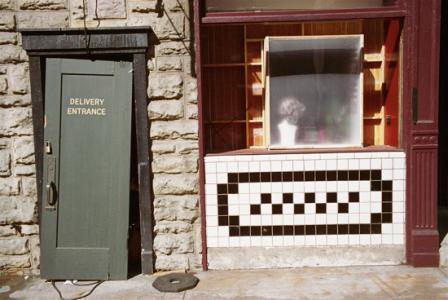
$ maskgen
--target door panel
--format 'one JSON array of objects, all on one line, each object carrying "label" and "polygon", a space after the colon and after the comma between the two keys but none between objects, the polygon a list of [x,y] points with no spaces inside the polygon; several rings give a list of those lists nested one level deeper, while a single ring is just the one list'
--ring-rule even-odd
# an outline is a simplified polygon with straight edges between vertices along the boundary
[{"label": "door panel", "polygon": [[[128,62],[98,61],[67,59],[47,59],[46,66],[45,121],[45,136],[46,148],[44,173],[42,231],[42,276],[51,279],[125,279],[127,275],[127,241],[129,210],[130,152],[132,94],[132,64]],[[49,205],[52,199],[56,200],[55,205]],[[54,172],[51,167],[52,161],[55,161]],[[54,185],[49,184],[54,178]]]}]

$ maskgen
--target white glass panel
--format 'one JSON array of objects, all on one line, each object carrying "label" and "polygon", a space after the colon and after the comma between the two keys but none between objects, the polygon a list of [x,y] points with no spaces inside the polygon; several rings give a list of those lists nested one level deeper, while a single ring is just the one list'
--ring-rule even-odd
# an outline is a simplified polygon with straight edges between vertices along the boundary
[{"label": "white glass panel", "polygon": [[267,61],[267,99],[269,108],[270,142],[270,147],[324,147],[347,146],[361,146],[362,136],[361,120],[362,106],[362,57],[363,35],[346,35],[340,36],[280,37],[266,37]]}]

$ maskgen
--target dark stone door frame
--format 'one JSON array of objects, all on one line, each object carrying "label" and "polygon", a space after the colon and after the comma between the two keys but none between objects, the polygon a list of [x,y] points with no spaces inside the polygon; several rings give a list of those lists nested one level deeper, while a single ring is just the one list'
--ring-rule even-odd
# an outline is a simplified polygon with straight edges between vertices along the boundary
[{"label": "dark stone door frame", "polygon": [[128,27],[126,28],[70,29],[43,29],[21,30],[23,46],[29,56],[34,140],[35,145],[37,188],[38,194],[39,222],[41,222],[41,205],[43,174],[44,118],[45,59],[51,57],[65,57],[85,59],[91,58],[102,59],[127,59],[133,61],[133,98],[134,102],[138,172],[140,223],[142,274],[152,274],[154,270],[153,235],[153,201],[151,181],[151,170],[149,146],[149,127],[147,113],[147,79],[146,60],[147,54],[156,41],[154,33],[150,27]]}]

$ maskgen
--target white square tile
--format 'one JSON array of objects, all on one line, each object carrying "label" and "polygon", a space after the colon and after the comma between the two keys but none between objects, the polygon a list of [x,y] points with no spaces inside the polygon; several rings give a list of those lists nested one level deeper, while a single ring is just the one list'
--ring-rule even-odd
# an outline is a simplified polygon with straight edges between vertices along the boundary
[{"label": "white square tile", "polygon": [[261,221],[262,225],[267,225],[265,226],[272,225],[272,215],[270,214],[268,215],[261,215]]},{"label": "white square tile", "polygon": [[304,162],[301,160],[297,160],[299,161],[293,161],[293,170],[296,171],[303,171],[304,169]]},{"label": "white square tile", "polygon": [[294,246],[294,236],[284,236],[283,239],[283,246]]},{"label": "white square tile", "polygon": [[316,192],[315,195],[315,199],[316,203],[326,203],[326,193],[324,192]]},{"label": "white square tile", "polygon": [[385,234],[392,234],[393,232],[393,224],[382,224],[382,233]]},{"label": "white square tile", "polygon": [[338,213],[338,204],[336,203],[327,203],[326,210],[327,214],[334,214]]},{"label": "white square tile", "polygon": [[360,236],[358,235],[349,235],[349,245],[359,245],[360,243]]},{"label": "white square tile", "polygon": [[[249,214],[245,215],[240,215],[239,219],[240,221],[240,225],[245,226],[250,226],[251,224],[251,222]],[[241,208],[240,209],[241,211]]]},{"label": "white square tile", "polygon": [[315,163],[315,170],[325,170],[326,168],[326,161],[324,160],[316,160]]},{"label": "white square tile", "polygon": [[239,206],[237,205],[229,205],[228,208],[229,215],[233,215],[234,216],[239,215]]},{"label": "white square tile", "polygon": [[227,173],[217,173],[216,177],[217,179],[217,183],[222,184],[227,184],[228,182],[228,177]]},{"label": "white square tile", "polygon": [[240,201],[239,203],[239,195],[237,194],[230,194],[226,197],[228,198],[228,205],[239,205]]},{"label": "white square tile", "polygon": [[382,244],[393,244],[393,235],[389,234],[383,234],[382,237]]},{"label": "white square tile", "polygon": [[404,202],[394,202],[392,203],[393,207],[393,212],[404,212]]},{"label": "white square tile", "polygon": [[294,170],[293,169],[293,162],[291,161],[282,161],[282,171],[287,172]]},{"label": "white square tile", "polygon": [[368,152],[357,152],[359,153],[355,153],[354,156],[356,158],[370,158],[372,157],[372,153]]},{"label": "white square tile", "polygon": [[222,162],[226,162],[233,161],[237,158],[234,156],[219,156],[218,159],[218,161]]},{"label": "white square tile", "polygon": [[371,168],[370,165],[370,160],[368,159],[360,159],[359,164],[360,171],[361,170],[367,170]]},{"label": "white square tile", "polygon": [[383,242],[382,241],[381,235],[377,234],[373,234],[375,235],[370,235],[371,243],[371,245],[379,245]]},{"label": "white square tile", "polygon": [[294,221],[294,225],[304,225],[305,223],[305,216],[303,215],[293,215]]},{"label": "white square tile", "polygon": [[371,205],[371,213],[380,213],[382,210],[382,203],[380,202],[372,202]]},{"label": "white square tile", "polygon": [[389,157],[389,154],[387,152],[372,152],[371,155],[372,158],[383,158],[387,157],[385,158]]},{"label": "white square tile", "polygon": [[205,175],[205,182],[209,184],[215,184],[217,183],[216,178],[216,174],[214,173],[209,173]]},{"label": "white square tile", "polygon": [[283,237],[281,236],[273,236],[272,238],[273,242],[273,246],[283,246]]},{"label": "white square tile", "polygon": [[272,193],[271,196],[271,200],[273,204],[278,204],[283,203],[283,194],[281,193]]},{"label": "white square tile", "polygon": [[404,237],[401,233],[401,235],[395,235],[394,233],[393,238],[393,244],[397,244],[399,245],[404,244]]},{"label": "white square tile", "polygon": [[363,224],[367,224],[371,222],[370,217],[370,213],[360,213],[359,218],[360,223]]},{"label": "white square tile", "polygon": [[261,224],[261,215],[250,215],[250,224],[253,226],[260,226]]},{"label": "white square tile", "polygon": [[394,180],[393,183],[393,191],[404,191],[405,189],[405,184],[404,180]]},{"label": "white square tile", "polygon": [[271,170],[271,165],[270,161],[261,161],[260,164],[260,171],[263,172],[270,172]]},{"label": "white square tile", "polygon": [[359,195],[360,203],[362,203],[369,204],[370,202],[370,194],[371,196],[370,192],[360,192]]},{"label": "white square tile", "polygon": [[284,225],[283,222],[283,215],[272,215],[272,224],[275,225]]},{"label": "white square tile", "polygon": [[389,157],[394,158],[405,158],[405,153],[403,152],[390,152],[389,155]]},{"label": "white square tile", "polygon": [[284,225],[293,225],[294,223],[294,218],[293,214],[285,214],[283,215]]},{"label": "white square tile", "polygon": [[293,183],[291,182],[283,182],[282,187],[283,194],[284,193],[292,193],[293,191]]},{"label": "white square tile", "polygon": [[218,236],[221,237],[228,237],[229,235],[229,227],[227,226],[219,226],[218,229]]},{"label": "white square tile", "polygon": [[217,169],[216,168],[216,163],[205,163],[205,172],[208,173],[216,173]]},{"label": "white square tile", "polygon": [[349,199],[348,194],[348,192],[338,192],[337,195],[337,202],[340,203],[348,203]]},{"label": "white square tile", "polygon": [[214,237],[207,237],[207,247],[218,247],[218,238]]},{"label": "white square tile", "polygon": [[404,192],[402,191],[398,191],[400,192],[393,192],[393,201],[396,202],[400,202],[404,201]]},{"label": "white square tile", "polygon": [[217,195],[215,194],[210,194],[206,195],[206,205],[217,205]]},{"label": "white square tile", "polygon": [[271,161],[271,171],[277,172],[282,171],[282,166],[281,161]]},{"label": "white square tile", "polygon": [[217,194],[217,185],[215,184],[205,184],[205,191],[207,195],[213,195]]},{"label": "white square tile", "polygon": [[315,182],[315,191],[318,192],[325,192],[327,189],[326,182],[324,181],[319,181]]},{"label": "white square tile", "polygon": [[206,231],[207,237],[217,237],[218,235],[218,227],[207,226]]},{"label": "white square tile", "polygon": [[271,155],[269,156],[271,161],[277,161],[286,160],[286,155],[276,154],[275,155]]},{"label": "white square tile", "polygon": [[327,181],[326,184],[327,192],[336,192],[337,190],[337,182],[335,181]]},{"label": "white square tile", "polygon": [[227,165],[227,171],[230,173],[237,173],[238,171],[238,163],[236,162],[228,162]]},{"label": "white square tile", "polygon": [[360,204],[359,203],[355,203],[351,202],[353,203],[349,203],[349,212],[350,214],[359,213],[360,208]]},{"label": "white square tile", "polygon": [[250,155],[237,155],[239,156],[234,156],[235,160],[238,161],[247,161],[247,162],[252,160],[252,156]]},{"label": "white square tile", "polygon": [[359,206],[360,213],[369,213],[370,211],[370,203],[366,202],[368,203],[360,203],[360,208]]},{"label": "white square tile", "polygon": [[326,170],[337,170],[337,160],[333,159],[329,160],[327,160],[326,163]]},{"label": "white square tile", "polygon": [[249,172],[260,172],[260,163],[255,161],[253,161],[249,163]]},{"label": "white square tile", "polygon": [[371,169],[381,169],[381,159],[377,159],[379,158],[375,159],[371,159],[370,165],[371,163]]},{"label": "white square tile", "polygon": [[230,237],[229,240],[229,247],[240,247],[240,238],[238,237]]},{"label": "white square tile", "polygon": [[304,193],[294,193],[293,196],[293,202],[296,203],[304,203]]},{"label": "white square tile", "polygon": [[207,216],[206,220],[206,224],[207,228],[209,226],[211,227],[216,226],[214,227],[218,226],[218,220],[217,216]]},{"label": "white square tile", "polygon": [[338,216],[335,212],[334,214],[332,213],[327,213],[326,218],[327,216],[327,224],[337,224],[337,216]]},{"label": "white square tile", "polygon": [[336,245],[338,244],[338,240],[337,235],[327,235],[327,245]]},{"label": "white square tile", "polygon": [[369,192],[371,190],[371,186],[370,181],[360,181],[360,191],[367,192]]},{"label": "white square tile", "polygon": [[305,245],[308,246],[315,246],[316,244],[316,237],[314,236],[305,236]]},{"label": "white square tile", "polygon": [[394,213],[393,218],[395,223],[400,224],[404,224],[405,222],[405,213]]},{"label": "white square tile", "polygon": [[239,172],[249,172],[249,163],[245,161],[241,161],[239,162],[238,163],[238,168]]},{"label": "white square tile", "polygon": [[243,247],[250,247],[251,245],[251,241],[250,237],[243,236],[245,237],[240,237],[240,246]]},{"label": "white square tile", "polygon": [[273,246],[273,241],[271,236],[262,236],[261,239],[261,245],[264,247],[268,247]]},{"label": "white square tile", "polygon": [[251,246],[253,247],[257,247],[262,246],[261,237],[257,236],[254,236],[250,237]]},{"label": "white square tile", "polygon": [[293,182],[293,192],[304,192],[304,183],[302,182]]},{"label": "white square tile", "polygon": [[280,182],[272,182],[271,185],[272,193],[282,193],[283,191],[282,187],[282,183]]},{"label": "white square tile", "polygon": [[260,204],[261,202],[261,195],[259,194],[250,195],[248,194],[239,194],[239,198],[241,202],[243,198],[246,199],[246,196],[250,204]]},{"label": "white square tile", "polygon": [[304,160],[317,160],[321,158],[320,156],[321,155],[316,153],[314,154],[304,154]]},{"label": "white square tile", "polygon": [[348,222],[348,216],[349,218],[348,214],[338,214],[337,216],[338,220],[338,224],[347,224]]},{"label": "white square tile", "polygon": [[261,187],[260,183],[251,183],[249,186],[249,191],[251,194],[255,194],[260,193],[261,189]]},{"label": "white square tile", "polygon": [[354,153],[337,153],[337,158],[340,159],[350,159],[354,158]]},{"label": "white square tile", "polygon": [[308,215],[312,215],[310,214],[314,215],[316,212],[316,205],[313,203],[305,203],[305,214]]},{"label": "white square tile", "polygon": [[325,153],[321,154],[321,159],[323,159],[328,160],[333,159],[333,160],[337,158],[337,154],[335,153]]},{"label": "white square tile", "polygon": [[359,191],[359,182],[357,181],[349,181],[348,184],[349,184],[348,189],[350,191],[355,192]]},{"label": "white square tile", "polygon": [[370,245],[370,235],[363,235],[365,234],[361,235],[360,234],[359,239],[360,245]]},{"label": "white square tile", "polygon": [[348,235],[338,235],[338,245],[347,245],[349,244]]},{"label": "white square tile", "polygon": [[263,193],[271,193],[271,183],[269,182],[261,182],[260,185],[260,192]]},{"label": "white square tile", "polygon": [[393,234],[404,234],[404,224],[393,224]]},{"label": "white square tile", "polygon": [[290,155],[286,155],[286,159],[289,160],[303,160],[303,154],[288,154]]},{"label": "white square tile", "polygon": [[316,224],[323,225],[327,224],[327,221],[326,214],[316,214]]},{"label": "white square tile", "polygon": [[304,167],[306,171],[310,171],[315,170],[315,161],[313,160],[305,160],[304,163]]},{"label": "white square tile", "polygon": [[382,200],[382,192],[379,191],[375,191],[370,193],[371,195],[371,202],[381,202]]},{"label": "white square tile", "polygon": [[218,162],[216,165],[217,169],[217,173],[226,173],[227,171],[227,163],[225,162]]},{"label": "white square tile", "polygon": [[327,240],[326,236],[316,236],[316,245],[318,246],[322,246],[327,245]]},{"label": "white square tile", "polygon": [[316,224],[316,219],[315,221],[316,216],[315,214],[311,214],[309,215],[305,214],[305,224],[308,225],[312,225]]},{"label": "white square tile", "polygon": [[348,169],[351,170],[359,170],[359,160],[357,159],[350,159],[349,161],[349,165]]},{"label": "white square tile", "polygon": [[337,169],[340,170],[347,170],[348,168],[348,159],[338,159],[337,162]]},{"label": "white square tile", "polygon": [[272,213],[272,205],[270,204],[261,204],[261,214],[264,215],[271,215]]},{"label": "white square tile", "polygon": [[217,216],[218,214],[217,206],[215,205],[207,205],[206,208],[206,215],[209,216]]},{"label": "white square tile", "polygon": [[385,180],[392,180],[393,178],[393,173],[391,169],[383,169],[382,172],[382,179]]},{"label": "white square tile", "polygon": [[218,156],[206,156],[205,158],[204,156],[204,161],[207,162],[218,162],[219,158]]},{"label": "white square tile", "polygon": [[315,192],[315,182],[305,182],[304,187],[305,185],[305,192]]},{"label": "white square tile", "polygon": [[359,214],[351,214],[350,212],[349,217],[349,224],[359,224]]},{"label": "white square tile", "polygon": [[403,169],[393,169],[393,179],[395,180],[400,179],[404,180],[405,178],[405,170]]},{"label": "white square tile", "polygon": [[396,169],[405,169],[405,159],[403,158],[394,158],[393,161],[393,168]]},{"label": "white square tile", "polygon": [[294,236],[294,245],[297,246],[304,246],[305,244],[305,236]]},{"label": "white square tile", "polygon": [[248,195],[250,191],[249,184],[250,183],[241,183],[237,186],[239,187],[238,190],[239,193],[242,194],[247,193]]},{"label": "white square tile", "polygon": [[293,215],[294,213],[294,204],[283,204],[283,214],[286,215]]},{"label": "white square tile", "polygon": [[388,159],[382,159],[382,169],[392,169],[392,159],[386,158]]},{"label": "white square tile", "polygon": [[346,181],[337,181],[337,191],[340,192],[348,192],[348,182]]}]

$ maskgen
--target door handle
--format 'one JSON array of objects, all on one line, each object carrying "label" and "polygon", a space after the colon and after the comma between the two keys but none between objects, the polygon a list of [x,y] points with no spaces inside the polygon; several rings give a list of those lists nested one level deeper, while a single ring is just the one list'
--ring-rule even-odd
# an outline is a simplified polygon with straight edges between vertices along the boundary
[{"label": "door handle", "polygon": [[51,180],[46,186],[46,199],[47,207],[54,207],[54,206],[56,203],[56,199],[55,194],[56,194],[54,181],[53,183]]}]

